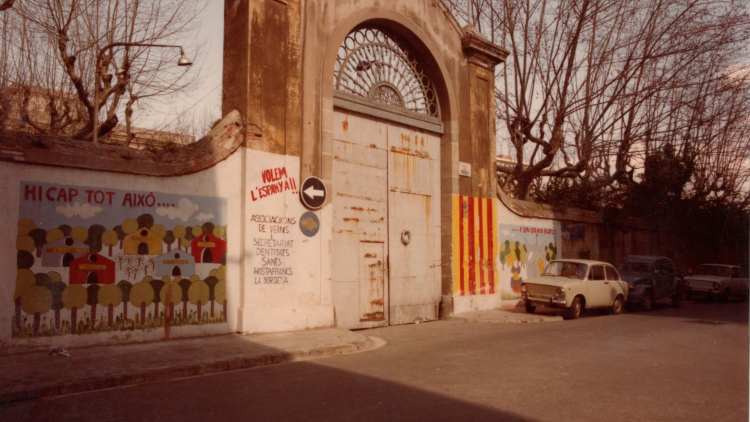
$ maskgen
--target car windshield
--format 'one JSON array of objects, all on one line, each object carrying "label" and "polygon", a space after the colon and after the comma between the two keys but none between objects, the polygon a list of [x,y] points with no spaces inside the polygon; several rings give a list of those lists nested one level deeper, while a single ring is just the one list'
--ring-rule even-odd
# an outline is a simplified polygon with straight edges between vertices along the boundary
[{"label": "car windshield", "polygon": [[730,267],[717,265],[707,265],[700,265],[695,269],[694,275],[706,275],[711,276],[730,277]]},{"label": "car windshield", "polygon": [[580,263],[565,261],[552,261],[547,266],[542,275],[543,276],[559,276],[579,279],[583,280],[588,271],[588,266],[584,264]]},{"label": "car windshield", "polygon": [[626,261],[622,261],[618,266],[618,270],[621,272],[642,273],[648,273],[652,270],[651,264],[643,262]]}]

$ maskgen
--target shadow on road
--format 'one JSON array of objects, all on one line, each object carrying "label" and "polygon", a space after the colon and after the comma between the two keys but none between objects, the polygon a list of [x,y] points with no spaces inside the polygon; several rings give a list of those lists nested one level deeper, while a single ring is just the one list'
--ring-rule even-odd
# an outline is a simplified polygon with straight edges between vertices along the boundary
[{"label": "shadow on road", "polygon": [[483,421],[534,422],[531,419],[401,384],[306,362],[284,365],[289,370],[280,371],[274,366],[135,386],[12,404],[0,408],[0,421],[29,421],[52,420],[56,422],[90,420],[113,421],[131,421],[155,418],[160,421],[342,421],[414,420],[427,421]]}]

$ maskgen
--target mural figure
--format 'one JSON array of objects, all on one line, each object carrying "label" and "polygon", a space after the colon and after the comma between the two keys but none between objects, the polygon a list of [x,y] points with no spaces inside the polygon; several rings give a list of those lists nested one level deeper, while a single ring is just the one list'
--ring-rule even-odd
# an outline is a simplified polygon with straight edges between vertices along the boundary
[{"label": "mural figure", "polygon": [[501,289],[507,300],[517,298],[520,291],[520,287],[524,280],[540,276],[543,272],[548,262],[556,258],[557,247],[555,242],[554,229],[550,228],[527,227],[514,225],[499,225],[500,241],[500,270],[502,274],[501,278],[504,282]]},{"label": "mural figure", "polygon": [[[165,327],[226,323],[226,267],[221,264],[227,251],[226,199],[158,193],[149,193],[36,183],[22,182],[16,247],[18,268],[13,298],[12,338],[19,339],[40,336],[81,335],[111,331],[147,330]],[[79,193],[62,197],[46,193],[61,191]],[[222,312],[214,313],[215,302],[222,306]],[[173,307],[182,304],[182,312],[174,313]],[[191,298],[190,291],[202,293]]]}]

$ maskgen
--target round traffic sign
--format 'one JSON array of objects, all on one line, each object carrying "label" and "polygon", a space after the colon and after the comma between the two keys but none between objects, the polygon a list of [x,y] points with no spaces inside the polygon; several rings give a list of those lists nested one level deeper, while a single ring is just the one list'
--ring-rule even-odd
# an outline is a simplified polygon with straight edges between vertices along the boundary
[{"label": "round traffic sign", "polygon": [[326,201],[327,195],[327,190],[325,184],[317,177],[312,176],[305,179],[301,185],[300,194],[300,198],[303,204],[307,207],[314,210],[320,209]]}]

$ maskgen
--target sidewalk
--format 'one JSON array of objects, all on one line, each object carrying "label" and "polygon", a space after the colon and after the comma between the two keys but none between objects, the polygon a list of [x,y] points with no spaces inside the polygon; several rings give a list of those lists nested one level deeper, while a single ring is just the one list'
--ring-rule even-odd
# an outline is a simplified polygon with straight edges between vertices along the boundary
[{"label": "sidewalk", "polygon": [[341,329],[321,329],[308,331],[241,336],[237,335],[228,335],[188,339],[179,339],[149,343],[69,349],[70,357],[51,356],[46,352],[37,352],[0,356],[0,404],[107,388],[131,385],[250,368],[327,356],[332,356],[374,349],[384,344],[382,340],[368,337],[362,334]]},{"label": "sidewalk", "polygon": [[481,311],[466,313],[450,316],[445,320],[468,322],[497,323],[526,323],[545,322],[562,321],[563,319],[561,311],[553,309],[539,309],[533,314],[526,313],[524,307],[517,307],[504,309]]}]

